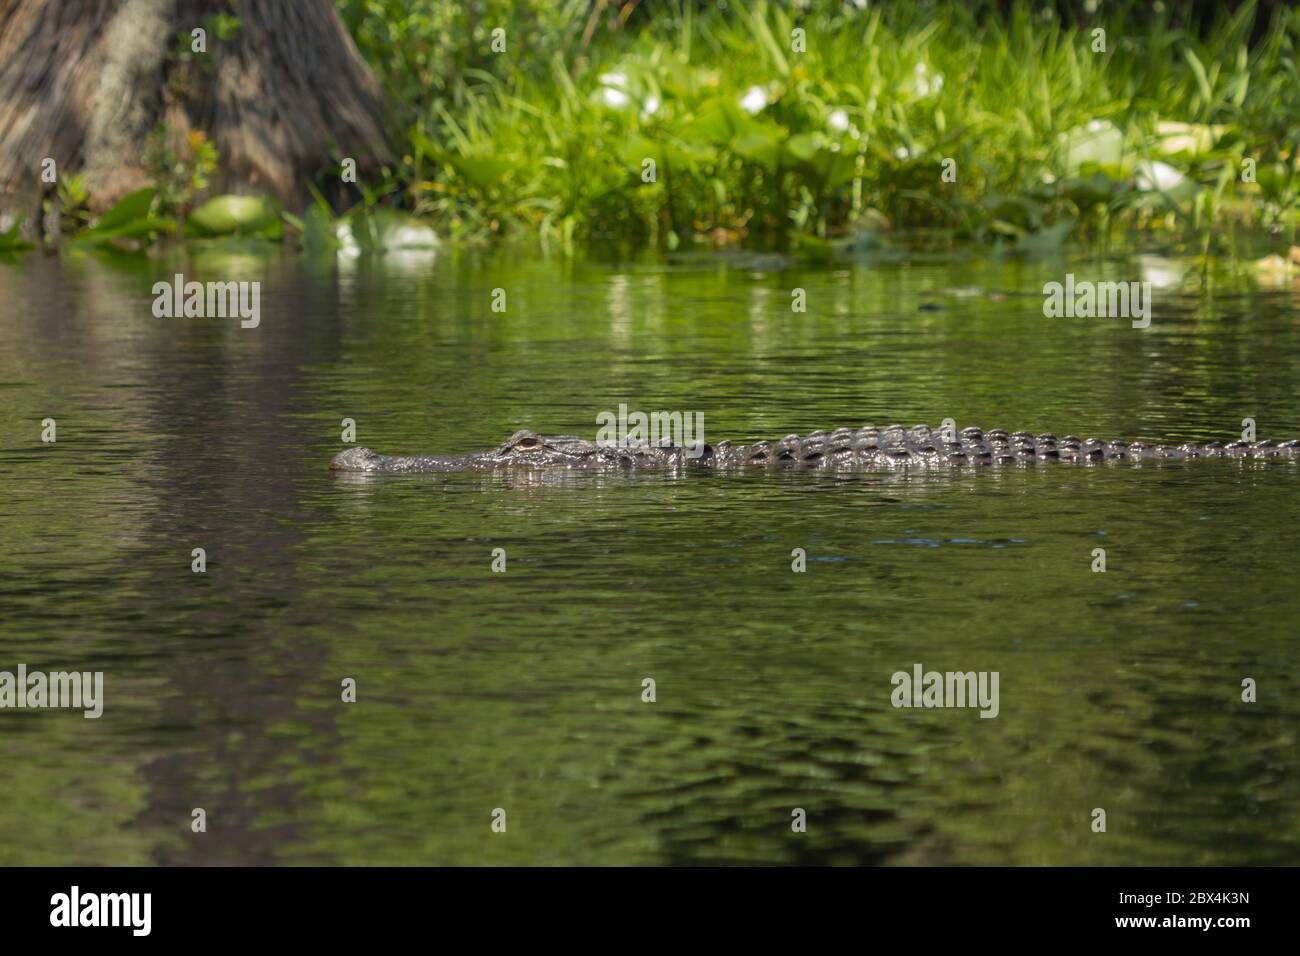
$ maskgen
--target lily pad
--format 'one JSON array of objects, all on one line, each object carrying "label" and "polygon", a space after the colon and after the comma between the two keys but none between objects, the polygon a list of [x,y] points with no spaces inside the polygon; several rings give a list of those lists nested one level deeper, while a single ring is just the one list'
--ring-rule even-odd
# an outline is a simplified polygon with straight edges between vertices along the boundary
[{"label": "lily pad", "polygon": [[235,236],[254,236],[264,238],[279,238],[283,229],[275,208],[264,198],[233,195],[222,195],[205,202],[191,213],[186,224],[186,235],[198,237]]}]

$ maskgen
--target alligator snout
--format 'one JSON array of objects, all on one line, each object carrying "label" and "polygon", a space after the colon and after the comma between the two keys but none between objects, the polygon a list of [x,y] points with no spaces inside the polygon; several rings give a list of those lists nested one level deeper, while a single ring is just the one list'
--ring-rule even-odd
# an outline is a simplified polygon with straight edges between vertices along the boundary
[{"label": "alligator snout", "polygon": [[332,470],[362,471],[369,470],[372,463],[381,456],[366,447],[354,447],[342,451],[333,458],[330,464]]}]

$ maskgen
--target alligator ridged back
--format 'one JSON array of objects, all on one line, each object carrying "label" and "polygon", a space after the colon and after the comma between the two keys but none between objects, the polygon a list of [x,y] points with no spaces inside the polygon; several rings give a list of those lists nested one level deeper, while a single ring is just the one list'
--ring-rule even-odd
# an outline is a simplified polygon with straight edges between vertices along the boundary
[{"label": "alligator ridged back", "polygon": [[895,425],[880,428],[869,426],[844,428],[739,445],[724,442],[712,449],[718,464],[739,465],[795,464],[819,467],[961,466],[967,464],[1018,464],[1052,460],[1083,462],[1218,457],[1262,458],[1300,458],[1300,441],[1275,442],[1271,440],[1172,444],[1157,444],[1052,434],[969,427],[959,431]]}]

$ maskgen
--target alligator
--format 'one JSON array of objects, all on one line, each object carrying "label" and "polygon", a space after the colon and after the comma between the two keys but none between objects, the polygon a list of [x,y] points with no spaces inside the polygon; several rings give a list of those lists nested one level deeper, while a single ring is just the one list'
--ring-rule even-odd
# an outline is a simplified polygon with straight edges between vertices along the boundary
[{"label": "alligator", "polygon": [[350,448],[333,457],[331,469],[367,473],[426,473],[520,469],[612,470],[709,468],[722,469],[789,467],[862,471],[905,468],[945,468],[1028,465],[1047,461],[1090,463],[1201,458],[1300,459],[1300,440],[1278,442],[1271,440],[1172,444],[1114,441],[999,429],[904,427],[897,424],[882,428],[867,426],[788,435],[777,441],[685,445],[640,443],[624,444],[591,441],[575,436],[546,436],[527,430],[518,431],[502,444],[487,451],[445,456],[385,456],[363,447]]}]

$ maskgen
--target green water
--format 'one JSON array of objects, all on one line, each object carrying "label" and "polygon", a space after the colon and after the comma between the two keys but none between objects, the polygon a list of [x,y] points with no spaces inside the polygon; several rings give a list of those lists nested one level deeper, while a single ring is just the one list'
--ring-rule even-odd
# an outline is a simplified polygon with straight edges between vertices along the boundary
[{"label": "green water", "polygon": [[[0,864],[673,864],[690,863],[1271,864],[1300,862],[1297,464],[1208,460],[1139,466],[1046,466],[958,474],[574,476],[550,480],[462,474],[359,480],[327,471],[345,417],[355,419],[358,442],[389,454],[485,449],[519,428],[594,435],[597,413],[618,408],[703,412],[710,442],[840,425],[940,422],[1152,440],[1235,439],[1249,416],[1264,437],[1300,437],[1300,294],[1215,275],[1211,297],[1175,280],[1188,263],[1151,259],[1021,261],[971,258],[780,269],[780,262],[601,263],[445,253],[337,266],[250,257],[147,262],[35,257],[0,267],[0,669],[104,671],[104,717],[63,710],[0,710]],[[1082,277],[1157,280],[1152,328],[1134,331],[1124,319],[1044,319],[1041,287],[1071,271]],[[189,279],[261,280],[262,323],[153,317],[151,284],[181,269]],[[891,707],[892,673],[924,669],[999,672],[1001,713]],[[56,419],[57,443],[41,442],[42,419]],[[206,549],[207,573],[190,571],[194,547]],[[1258,702],[1240,700],[1245,677],[1258,681]],[[356,679],[357,703],[340,701],[343,679]],[[806,289],[807,313],[790,310],[794,287]],[[1093,808],[1107,811],[1107,833],[1092,833]],[[191,832],[193,809],[206,810],[207,833]],[[506,312],[491,311],[492,289],[506,289]],[[493,809],[506,810],[507,832],[491,832]],[[793,809],[806,810],[807,832],[791,832]],[[794,548],[806,550],[807,572],[791,572]],[[643,679],[656,681],[656,702],[642,702]]]}]

